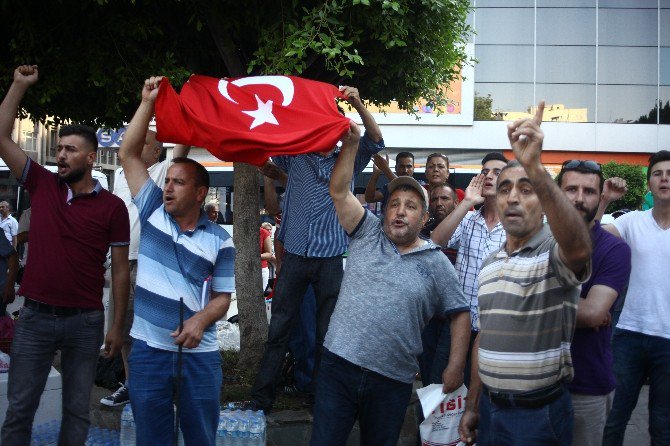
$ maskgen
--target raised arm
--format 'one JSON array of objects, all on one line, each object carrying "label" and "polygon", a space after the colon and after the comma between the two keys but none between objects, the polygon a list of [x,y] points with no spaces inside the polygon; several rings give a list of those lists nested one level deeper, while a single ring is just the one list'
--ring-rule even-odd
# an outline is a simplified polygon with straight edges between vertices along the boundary
[{"label": "raised arm", "polygon": [[0,157],[3,159],[15,178],[21,178],[28,158],[21,148],[11,139],[11,135],[15,119],[17,118],[18,109],[21,101],[29,87],[37,82],[38,78],[38,69],[37,65],[21,65],[14,71],[13,82],[0,106]]},{"label": "raised arm", "polygon": [[522,119],[508,125],[508,137],[516,158],[524,168],[539,200],[555,239],[559,247],[559,254],[563,262],[576,274],[582,273],[591,257],[591,238],[587,227],[583,219],[558,186],[551,178],[542,165],[540,160],[544,135],[540,127],[542,120],[544,105],[543,100],[539,105],[535,116],[531,119]]},{"label": "raised arm", "polygon": [[176,144],[173,149],[173,158],[189,157],[188,156],[190,152],[191,146],[180,144]]},{"label": "raised arm", "polygon": [[382,135],[381,130],[370,112],[365,107],[362,101],[361,101],[359,92],[357,88],[348,86],[340,86],[340,90],[345,97],[358,113],[362,120],[362,122],[368,137],[374,142],[377,143],[382,140]]},{"label": "raised arm", "polygon": [[377,168],[376,164],[373,164],[373,172],[366,186],[365,193],[365,201],[368,203],[374,203],[379,202],[383,200],[383,194],[375,188],[378,180],[381,175],[381,171]]},{"label": "raised arm", "polygon": [[119,156],[121,161],[131,194],[134,197],[138,193],[149,177],[147,170],[144,163],[141,158],[142,149],[144,145],[147,129],[154,114],[155,101],[158,91],[158,86],[162,77],[158,76],[145,80],[142,91],[142,98],[140,104],[133,117],[125,133],[119,152]]},{"label": "raised arm", "polygon": [[364,214],[364,210],[357,198],[352,193],[350,187],[353,175],[353,171],[360,137],[360,131],[356,123],[351,121],[349,130],[342,140],[343,143],[341,151],[334,166],[330,182],[329,191],[334,203],[339,222],[343,228],[347,233],[351,233],[357,226]]},{"label": "raised arm", "polygon": [[627,185],[625,179],[617,177],[610,177],[604,183],[601,198],[595,219],[601,221],[607,207],[613,202],[622,198],[627,191]]},{"label": "raised arm", "polygon": [[470,184],[466,189],[464,198],[452,212],[435,228],[431,234],[431,240],[437,244],[443,247],[448,243],[462,220],[472,207],[476,205],[481,204],[484,200],[481,194],[485,179],[485,175],[479,174],[472,178]]}]

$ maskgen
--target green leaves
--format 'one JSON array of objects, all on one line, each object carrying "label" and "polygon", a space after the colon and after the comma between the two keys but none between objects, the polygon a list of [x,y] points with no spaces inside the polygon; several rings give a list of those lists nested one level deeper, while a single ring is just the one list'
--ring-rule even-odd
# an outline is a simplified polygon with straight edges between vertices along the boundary
[{"label": "green leaves", "polygon": [[610,204],[606,210],[606,213],[611,213],[617,210],[623,209],[638,210],[642,204],[647,188],[646,174],[642,166],[623,163],[617,163],[612,161],[601,166],[604,178],[616,177],[620,177],[626,180],[628,190],[622,198]]}]

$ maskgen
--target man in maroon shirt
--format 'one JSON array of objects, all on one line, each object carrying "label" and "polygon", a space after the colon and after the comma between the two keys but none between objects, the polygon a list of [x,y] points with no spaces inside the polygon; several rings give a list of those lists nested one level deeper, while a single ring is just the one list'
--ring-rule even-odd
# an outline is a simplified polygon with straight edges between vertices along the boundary
[{"label": "man in maroon shirt", "polygon": [[21,100],[27,89],[38,80],[37,66],[21,66],[15,70],[13,82],[0,106],[0,155],[16,178],[22,182],[30,194],[32,206],[30,255],[19,292],[25,299],[13,341],[7,398],[9,403],[0,443],[6,446],[29,444],[32,423],[56,350],[61,350],[63,408],[59,444],[84,445],[88,433],[90,394],[100,347],[103,341],[104,313],[102,302],[105,255],[111,245],[113,294],[116,312],[112,325],[104,341],[106,356],[118,355],[123,343],[122,332],[129,290],[128,257],[129,233],[129,217],[123,201],[105,190],[92,176],[91,170],[96,159],[97,138],[93,129],[81,125],[64,126],[60,129],[58,147],[58,174],[54,175],[29,158],[11,138],[12,127]]}]

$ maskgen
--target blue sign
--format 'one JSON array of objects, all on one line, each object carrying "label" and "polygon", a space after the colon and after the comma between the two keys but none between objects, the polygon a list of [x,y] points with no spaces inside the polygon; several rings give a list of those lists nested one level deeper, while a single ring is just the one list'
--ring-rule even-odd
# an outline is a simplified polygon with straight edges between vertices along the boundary
[{"label": "blue sign", "polygon": [[98,129],[97,136],[99,147],[120,147],[123,137],[126,131],[126,127],[114,130],[115,129]]}]

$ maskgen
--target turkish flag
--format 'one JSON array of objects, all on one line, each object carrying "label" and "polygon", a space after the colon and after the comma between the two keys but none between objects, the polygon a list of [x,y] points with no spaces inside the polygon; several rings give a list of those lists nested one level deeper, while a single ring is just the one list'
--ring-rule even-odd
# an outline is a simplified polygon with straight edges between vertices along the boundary
[{"label": "turkish flag", "polygon": [[156,101],[156,118],[157,140],[203,147],[219,159],[227,161],[239,161],[261,166],[271,155],[293,155],[310,152],[331,150],[349,127],[349,120],[339,113],[336,106],[335,97],[344,98],[335,86],[324,83],[291,76],[264,76],[224,79],[193,75],[177,95],[166,77],[161,82]]}]

